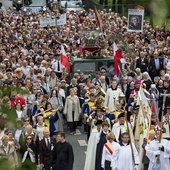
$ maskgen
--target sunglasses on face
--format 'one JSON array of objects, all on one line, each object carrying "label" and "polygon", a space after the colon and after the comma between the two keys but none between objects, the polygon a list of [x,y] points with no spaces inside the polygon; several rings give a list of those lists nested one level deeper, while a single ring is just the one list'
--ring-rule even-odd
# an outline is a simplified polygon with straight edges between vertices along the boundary
[{"label": "sunglasses on face", "polygon": [[25,122],[29,122],[29,120],[25,120]]},{"label": "sunglasses on face", "polygon": [[32,140],[32,138],[27,138],[27,140]]}]

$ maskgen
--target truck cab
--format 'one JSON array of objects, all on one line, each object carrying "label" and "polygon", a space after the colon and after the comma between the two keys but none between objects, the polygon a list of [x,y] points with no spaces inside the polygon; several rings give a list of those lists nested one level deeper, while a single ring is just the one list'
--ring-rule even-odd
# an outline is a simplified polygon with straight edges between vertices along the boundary
[{"label": "truck cab", "polygon": [[95,76],[95,72],[98,71],[99,71],[103,68],[105,68],[107,72],[111,72],[113,69],[113,57],[107,58],[106,58],[102,56],[98,56],[94,57],[95,56],[90,56],[86,58],[81,59],[83,58],[78,58],[73,60],[72,63],[72,67],[71,65],[72,70],[71,77],[72,78],[74,73],[76,72],[78,73],[83,72],[86,79],[87,78],[89,77],[92,78]]}]

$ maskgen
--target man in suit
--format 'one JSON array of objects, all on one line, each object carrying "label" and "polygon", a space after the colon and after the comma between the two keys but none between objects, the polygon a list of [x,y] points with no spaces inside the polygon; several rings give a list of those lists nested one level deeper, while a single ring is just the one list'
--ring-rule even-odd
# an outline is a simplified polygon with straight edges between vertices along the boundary
[{"label": "man in suit", "polygon": [[56,143],[56,139],[51,137],[50,136],[50,132],[48,128],[46,126],[43,131],[44,137],[45,138],[40,141],[39,149],[40,155],[40,164],[41,168],[43,168],[45,170],[50,170],[50,167],[52,163],[52,153],[54,146]]},{"label": "man in suit", "polygon": [[141,73],[145,72],[146,70],[147,72],[148,65],[148,61],[145,57],[146,53],[145,55],[145,52],[141,51],[143,52],[140,52],[140,58],[137,59],[136,68],[140,68],[141,69]]},{"label": "man in suit", "polygon": [[163,68],[163,62],[161,58],[159,58],[158,53],[156,50],[154,53],[154,58],[151,58],[149,65],[150,76],[151,76],[152,81],[153,81],[155,76],[159,76],[160,74],[160,70],[164,69]]}]

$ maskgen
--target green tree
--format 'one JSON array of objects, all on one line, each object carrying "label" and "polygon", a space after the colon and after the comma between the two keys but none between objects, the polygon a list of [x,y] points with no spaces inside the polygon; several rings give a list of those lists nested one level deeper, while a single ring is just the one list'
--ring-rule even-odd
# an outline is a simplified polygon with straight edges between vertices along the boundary
[{"label": "green tree", "polygon": [[24,95],[29,93],[28,91],[22,88],[14,87],[7,87],[1,86],[0,89],[0,100],[1,98],[0,103],[0,120],[4,120],[3,121],[5,124],[6,127],[7,125],[9,129],[10,129],[14,128],[16,121],[17,118],[15,112],[15,110],[12,106],[11,108],[10,101],[11,93],[15,91],[16,92],[18,93],[16,94]]},{"label": "green tree", "polygon": [[151,25],[157,25],[161,26],[164,25],[165,19],[166,19],[169,14],[170,16],[170,1],[168,0],[136,0],[136,3],[140,5],[144,6],[145,10],[145,14],[150,17],[150,21]]},{"label": "green tree", "polygon": [[116,11],[116,0],[112,0],[112,11]]}]

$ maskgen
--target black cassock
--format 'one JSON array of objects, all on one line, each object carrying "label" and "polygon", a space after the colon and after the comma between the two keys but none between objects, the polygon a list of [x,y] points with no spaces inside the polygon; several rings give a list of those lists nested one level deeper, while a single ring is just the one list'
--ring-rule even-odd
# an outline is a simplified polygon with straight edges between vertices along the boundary
[{"label": "black cassock", "polygon": [[102,155],[103,149],[104,144],[107,142],[106,137],[107,134],[102,131],[100,135],[100,137],[99,141],[97,145],[96,154],[95,166],[95,170],[103,170],[103,168],[101,166]]},{"label": "black cassock", "polygon": [[74,155],[73,152],[72,145],[71,147],[70,143],[66,142],[60,143],[62,142],[58,142],[54,147],[53,152],[53,165],[55,165],[55,166],[54,170],[73,170]]}]

